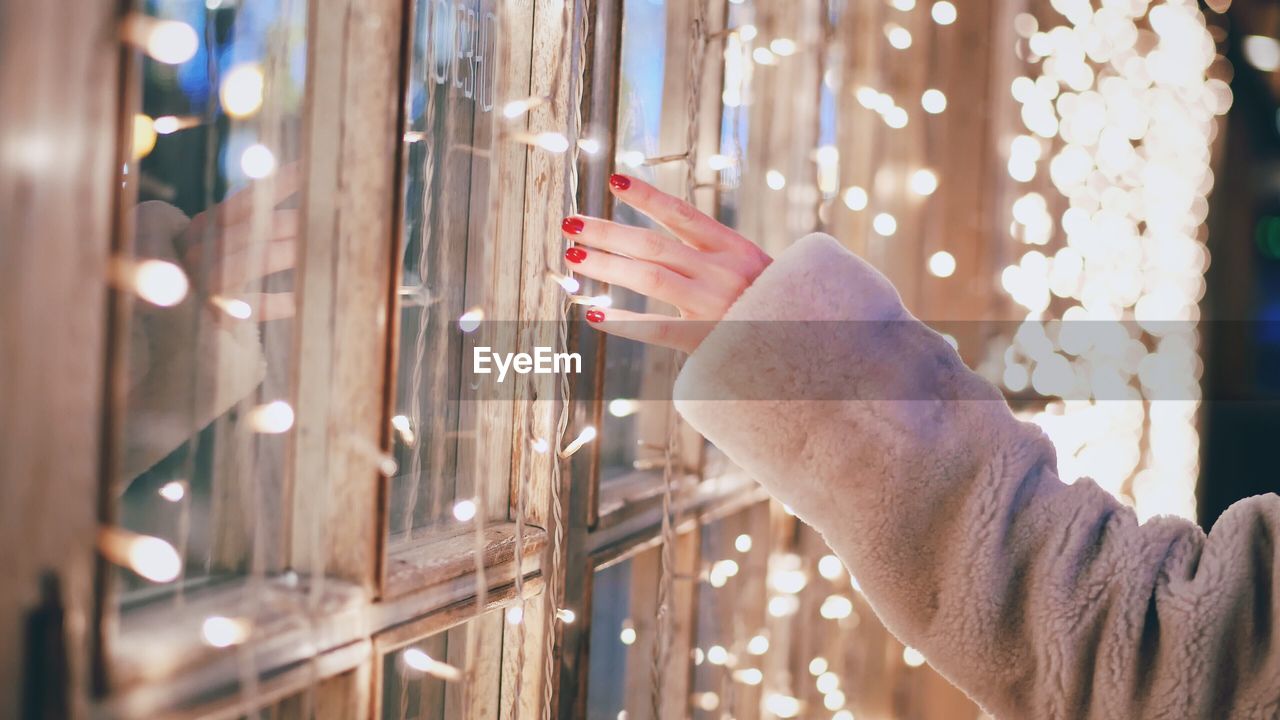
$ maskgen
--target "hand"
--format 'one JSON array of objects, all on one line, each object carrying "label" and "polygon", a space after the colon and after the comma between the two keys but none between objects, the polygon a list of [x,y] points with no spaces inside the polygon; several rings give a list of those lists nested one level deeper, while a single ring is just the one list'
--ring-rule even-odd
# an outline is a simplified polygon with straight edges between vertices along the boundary
[{"label": "hand", "polygon": [[[295,313],[293,293],[268,293],[242,292],[245,286],[268,275],[293,268],[297,262],[300,210],[293,208],[276,208],[275,205],[298,192],[300,183],[300,166],[295,163],[281,167],[271,179],[270,209],[264,236],[260,239],[254,237],[253,226],[257,188],[257,183],[242,188],[217,205],[193,217],[179,241],[179,251],[190,276],[197,279],[207,294],[248,302],[257,321],[266,321],[290,317]],[[208,235],[211,222],[214,227],[213,235]]]},{"label": "hand", "polygon": [[677,307],[680,317],[593,307],[586,312],[587,321],[604,332],[692,353],[747,287],[771,262],[771,258],[752,242],[680,199],[664,193],[648,184],[627,176],[613,175],[609,184],[614,196],[657,222],[673,235],[578,215],[564,219],[561,230],[578,244],[565,251],[573,270],[588,277],[627,288]]}]

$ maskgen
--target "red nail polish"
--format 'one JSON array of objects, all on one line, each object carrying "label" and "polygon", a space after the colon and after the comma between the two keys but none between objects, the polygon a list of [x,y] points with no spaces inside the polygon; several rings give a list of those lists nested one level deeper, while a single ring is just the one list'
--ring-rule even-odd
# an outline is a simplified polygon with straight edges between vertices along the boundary
[{"label": "red nail polish", "polygon": [[599,323],[604,321],[605,317],[603,310],[596,308],[592,308],[586,312],[585,316],[589,323]]},{"label": "red nail polish", "polygon": [[631,179],[625,175],[619,174],[612,174],[609,181],[611,186],[620,191],[628,189],[631,185]]},{"label": "red nail polish", "polygon": [[565,252],[565,259],[574,264],[580,263],[585,259],[587,254],[586,251],[578,247],[570,247]]},{"label": "red nail polish", "polygon": [[585,226],[584,222],[580,218],[572,217],[563,219],[561,228],[566,234],[573,235],[579,234],[584,230]]}]

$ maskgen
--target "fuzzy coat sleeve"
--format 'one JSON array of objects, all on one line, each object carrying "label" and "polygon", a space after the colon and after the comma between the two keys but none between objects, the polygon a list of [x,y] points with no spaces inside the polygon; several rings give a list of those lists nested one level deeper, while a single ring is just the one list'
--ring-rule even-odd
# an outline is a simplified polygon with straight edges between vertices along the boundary
[{"label": "fuzzy coat sleeve", "polygon": [[1280,533],[1280,499],[1273,495],[1253,498],[1231,507],[1208,536],[1185,519],[1159,518],[1140,525],[1131,511],[1087,479],[1067,485],[1058,479],[1053,446],[1036,426],[1015,420],[996,389],[968,370],[945,340],[908,315],[887,279],[825,235],[811,235],[784,252],[750,287],[687,362],[676,384],[677,408],[689,422],[820,533],[846,564],[886,626],[997,718],[1280,718],[1276,540]]}]

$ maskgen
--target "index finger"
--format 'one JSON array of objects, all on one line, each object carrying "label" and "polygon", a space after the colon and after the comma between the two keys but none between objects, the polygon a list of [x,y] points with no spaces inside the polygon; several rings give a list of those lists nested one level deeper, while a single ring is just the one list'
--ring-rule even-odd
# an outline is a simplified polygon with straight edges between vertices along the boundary
[{"label": "index finger", "polygon": [[703,251],[734,249],[751,243],[737,233],[700,211],[691,203],[661,191],[645,182],[627,175],[615,174],[610,177],[610,188],[614,196],[660,224],[685,243]]}]

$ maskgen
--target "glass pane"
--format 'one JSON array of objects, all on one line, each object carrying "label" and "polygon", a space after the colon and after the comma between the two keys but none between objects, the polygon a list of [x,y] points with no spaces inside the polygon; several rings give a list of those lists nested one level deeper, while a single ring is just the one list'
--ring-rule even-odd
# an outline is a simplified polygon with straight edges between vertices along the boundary
[{"label": "glass pane", "polygon": [[[642,164],[646,158],[659,157],[665,149],[660,147],[665,74],[667,9],[664,0],[624,0],[616,132],[616,170],[655,183],[655,167]],[[600,436],[601,480],[607,482],[640,470],[661,466],[668,410],[662,403],[643,403],[644,412],[614,412],[625,405],[609,404]],[[604,394],[605,402],[645,397],[645,383],[663,380],[655,375],[671,364],[674,354],[668,351],[648,348],[635,342],[611,342],[607,345]],[[616,286],[609,291],[614,306],[635,311],[661,311],[639,294]],[[653,226],[648,219],[622,203],[613,204],[614,221],[639,226]],[[661,394],[653,391],[646,396],[657,397]]]},{"label": "glass pane", "polygon": [[596,572],[593,580],[587,699],[587,720],[617,720],[625,710],[633,717],[648,717],[652,707],[650,696],[658,582],[660,574],[660,550],[654,549]]},{"label": "glass pane", "polygon": [[703,563],[702,581],[698,586],[695,647],[693,657],[692,718],[714,720],[727,716],[745,720],[758,717],[766,657],[771,647],[771,633],[766,624],[765,604],[767,595],[766,582],[769,558],[769,514],[767,502],[739,514],[710,524],[701,529],[700,555]]},{"label": "glass pane", "polygon": [[230,575],[277,572],[284,567],[284,481],[293,416],[294,266],[299,250],[298,186],[306,64],[307,0],[246,0],[234,3],[156,0],[136,5],[131,27],[148,38],[150,56],[139,55],[140,104],[135,109],[132,157],[123,169],[128,189],[135,190],[133,260],[117,268],[117,282],[133,288],[135,296],[122,326],[127,382],[114,491],[119,532],[104,540],[104,552],[136,571],[115,573],[116,597],[126,605],[171,595],[173,591]]},{"label": "glass pane", "polygon": [[399,470],[392,483],[390,526],[393,542],[410,539],[414,530],[427,529],[450,520],[455,499],[480,495],[475,470],[477,439],[471,391],[462,381],[462,363],[488,298],[483,290],[494,243],[484,241],[489,211],[489,151],[492,147],[493,91],[497,26],[493,0],[446,3],[429,0],[417,0],[413,12],[411,65],[406,102],[404,229],[400,299],[400,335],[394,425],[397,437],[396,456]]},{"label": "glass pane", "polygon": [[466,672],[470,651],[477,659],[501,657],[500,647],[488,645],[501,642],[503,611],[492,611],[465,623],[383,656],[382,720],[451,720],[455,718],[489,716],[474,709],[468,710],[466,703],[475,702],[492,709],[497,705],[500,677],[496,660],[487,668],[472,668],[470,686],[464,685],[459,674]]}]

